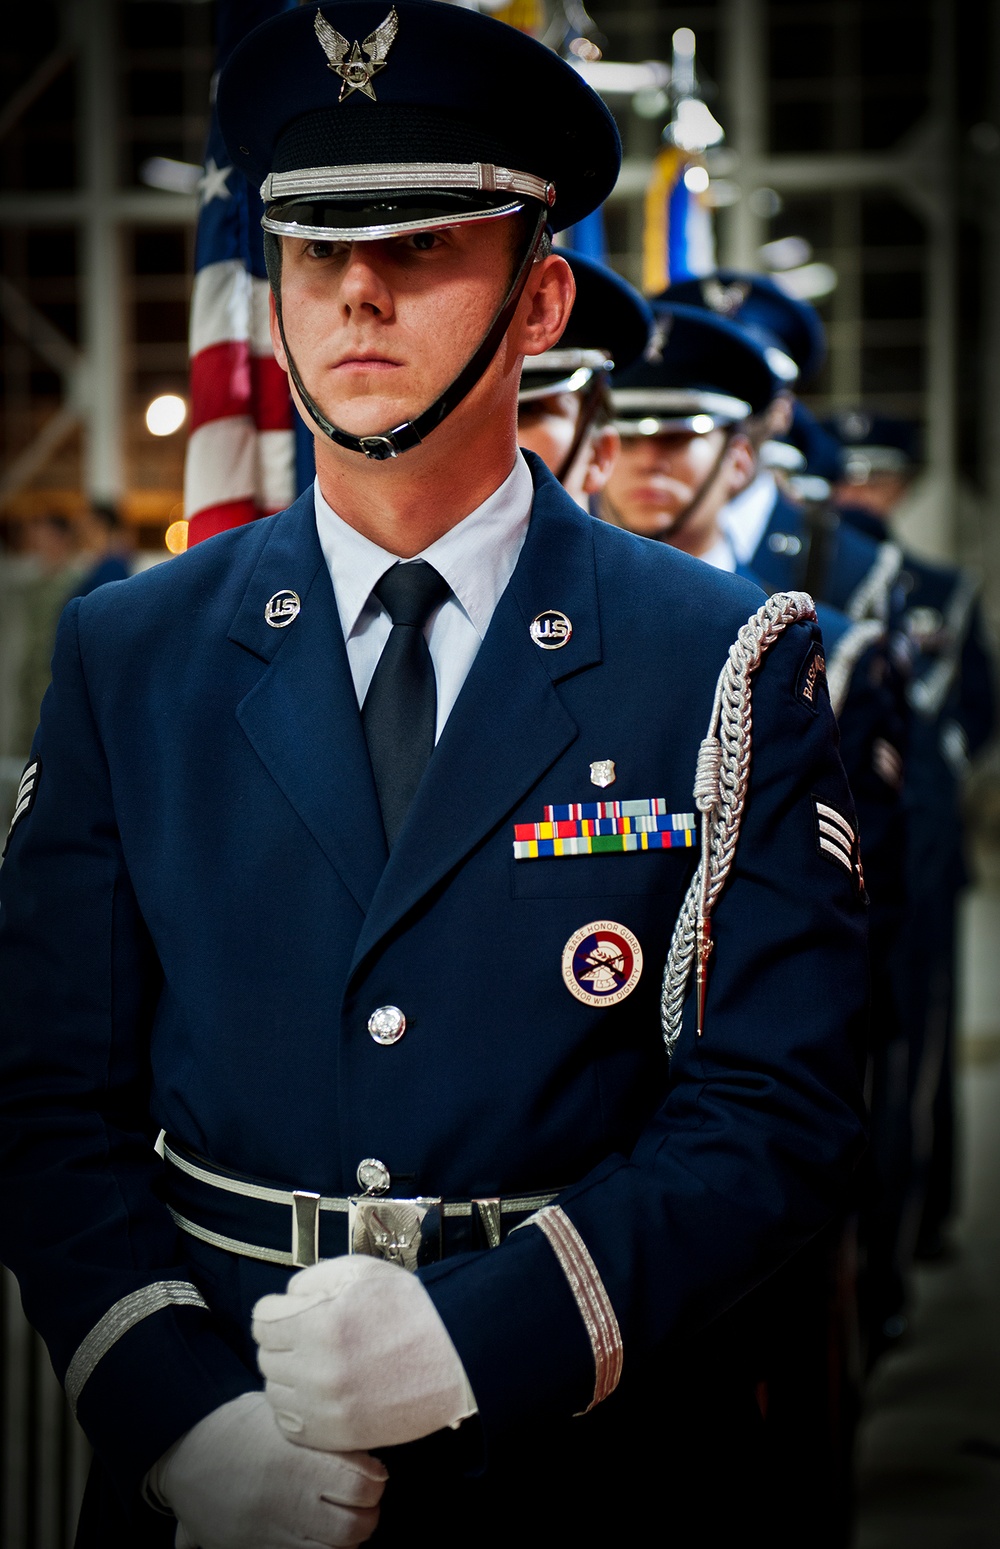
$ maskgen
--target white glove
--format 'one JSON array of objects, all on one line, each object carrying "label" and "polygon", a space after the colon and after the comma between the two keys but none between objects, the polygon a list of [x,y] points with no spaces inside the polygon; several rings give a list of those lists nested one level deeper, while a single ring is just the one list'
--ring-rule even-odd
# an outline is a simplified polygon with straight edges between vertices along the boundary
[{"label": "white glove", "polygon": [[174,1549],[292,1549],[351,1546],[367,1541],[378,1525],[378,1506],[388,1475],[380,1461],[366,1454],[332,1455],[290,1445],[278,1429],[263,1393],[253,1392],[226,1403],[199,1422],[154,1467],[147,1480],[153,1492],[179,1518]]},{"label": "white glove", "polygon": [[253,1309],[253,1334],[259,1346],[258,1363],[267,1381],[265,1392],[279,1425],[290,1439],[308,1447],[337,1451],[402,1444],[463,1421],[478,1410],[458,1353],[424,1286],[415,1275],[387,1261],[365,1256],[343,1256],[307,1268],[290,1279],[285,1294],[264,1296]]}]

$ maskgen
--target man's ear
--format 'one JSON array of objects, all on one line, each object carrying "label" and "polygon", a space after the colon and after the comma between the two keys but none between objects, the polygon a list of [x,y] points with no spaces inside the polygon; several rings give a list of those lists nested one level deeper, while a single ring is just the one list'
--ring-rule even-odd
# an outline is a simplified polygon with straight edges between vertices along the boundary
[{"label": "man's ear", "polygon": [[280,330],[278,326],[276,305],[273,291],[269,289],[268,293],[269,315],[269,327],[274,357],[282,370],[288,373],[288,365]]},{"label": "man's ear", "polygon": [[552,253],[532,267],[511,331],[513,345],[517,354],[540,355],[557,343],[566,326],[575,300],[576,288],[574,276],[566,260],[557,253]]},{"label": "man's ear", "polygon": [[741,492],[752,482],[756,472],[756,460],[748,437],[740,432],[731,438],[726,454],[724,466],[729,498],[733,497]]},{"label": "man's ear", "polygon": [[610,476],[620,450],[621,443],[619,433],[611,426],[605,426],[594,435],[590,441],[588,461],[583,480],[583,492],[588,495],[599,494],[604,488]]}]

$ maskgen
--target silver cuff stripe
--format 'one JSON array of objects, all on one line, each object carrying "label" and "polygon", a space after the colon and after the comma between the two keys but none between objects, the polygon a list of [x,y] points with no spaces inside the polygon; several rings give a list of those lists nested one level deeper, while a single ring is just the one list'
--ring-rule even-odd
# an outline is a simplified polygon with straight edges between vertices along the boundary
[{"label": "silver cuff stripe", "polygon": [[538,1226],[547,1238],[565,1275],[585,1326],[595,1362],[595,1384],[593,1396],[584,1413],[588,1412],[612,1393],[620,1380],[623,1363],[623,1341],[614,1309],[595,1264],[582,1238],[573,1223],[559,1206],[549,1204],[524,1224]]},{"label": "silver cuff stripe", "polygon": [[67,1397],[74,1415],[82,1391],[100,1361],[128,1331],[151,1315],[172,1306],[183,1306],[207,1309],[206,1301],[193,1283],[175,1280],[168,1280],[153,1283],[127,1295],[109,1309],[80,1344],[69,1365],[64,1384]]},{"label": "silver cuff stripe", "polygon": [[550,202],[550,182],[537,176],[493,164],[420,162],[416,163],[358,164],[309,168],[267,175],[260,189],[260,197],[265,203],[305,196],[350,193],[368,195],[401,190],[408,192],[459,190],[512,193],[534,198],[545,204]]}]

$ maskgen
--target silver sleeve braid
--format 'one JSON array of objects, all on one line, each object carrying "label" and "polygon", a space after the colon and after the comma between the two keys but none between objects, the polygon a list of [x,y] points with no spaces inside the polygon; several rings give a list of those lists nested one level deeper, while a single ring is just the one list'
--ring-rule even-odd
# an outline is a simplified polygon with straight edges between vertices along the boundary
[{"label": "silver sleeve braid", "polygon": [[665,1046],[669,1057],[679,1037],[689,979],[695,955],[699,918],[707,922],[732,866],[744,808],[752,745],[752,709],[751,680],[764,655],[790,624],[817,618],[812,598],[804,592],[773,594],[739,631],[718,680],[708,732],[699,749],[693,800],[702,815],[701,857],[676,921],[665,968],[661,998],[661,1021]]}]

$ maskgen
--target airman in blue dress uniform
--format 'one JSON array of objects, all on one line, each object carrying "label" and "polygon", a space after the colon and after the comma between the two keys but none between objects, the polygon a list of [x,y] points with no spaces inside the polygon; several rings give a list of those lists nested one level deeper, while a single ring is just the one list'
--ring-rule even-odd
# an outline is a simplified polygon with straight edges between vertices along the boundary
[{"label": "airman in blue dress uniform", "polygon": [[577,289],[569,322],[556,347],[537,357],[526,357],[518,398],[518,438],[520,446],[539,455],[560,482],[585,508],[592,508],[609,475],[619,448],[619,437],[613,426],[608,381],[612,370],[625,370],[645,352],[653,329],[653,315],[646,300],[629,284],[604,264],[569,251],[564,255],[573,273]]},{"label": "airman in blue dress uniform", "polygon": [[[604,509],[619,524],[681,546],[717,567],[760,579],[740,564],[720,523],[729,488],[752,471],[751,423],[767,414],[778,385],[759,342],[713,312],[667,302],[655,303],[661,342],[659,353],[613,378],[613,401],[624,450],[605,491]],[[859,1405],[855,1232],[851,1221],[831,1228],[743,1303],[727,1324],[735,1364],[748,1368],[767,1396],[765,1433],[776,1508],[771,1525],[771,1543],[844,1545],[851,1531],[853,1433]],[[900,780],[905,731],[898,683],[888,669],[886,629],[876,620],[854,621],[828,604],[817,605],[825,653],[815,659],[813,682],[823,673],[839,720],[841,753],[858,810],[866,884],[871,893],[873,953],[883,965],[901,915],[902,850]],[[799,447],[820,440],[797,404],[794,445],[768,448],[776,462],[801,468],[803,478],[820,478]],[[812,496],[822,493],[814,483],[805,485]],[[880,1014],[879,1037],[885,1036],[885,1018]]]},{"label": "airman in blue dress uniform", "polygon": [[[899,1176],[895,1214],[897,1276],[878,1317],[885,1343],[905,1327],[904,1272],[915,1251],[931,1258],[942,1251],[954,1193],[954,1124],[953,1069],[956,978],[956,919],[958,899],[967,879],[961,792],[970,763],[995,733],[997,712],[992,652],[986,639],[975,578],[961,568],[925,559],[903,550],[893,629],[912,663],[908,690],[912,729],[904,795],[907,825],[907,911],[893,972],[910,1046],[907,1113],[913,1110],[909,1163]],[[842,520],[879,541],[891,536],[892,515],[919,469],[919,437],[913,423],[859,409],[839,414],[827,427],[841,443],[845,469],[835,492]]]},{"label": "airman in blue dress uniform", "polygon": [[[290,10],[248,36],[219,80],[219,115],[234,161],[263,186],[276,352],[316,433],[317,485],[289,509],[69,606],[1,874],[0,1247],[96,1454],[79,1544],[255,1549],[300,1543],[596,1544],[638,1537],[670,1461],[707,1481],[671,1519],[673,1541],[711,1542],[750,1522],[739,1406],[717,1404],[709,1368],[684,1376],[694,1343],[711,1357],[714,1321],[838,1212],[864,1135],[859,1069],[866,1009],[865,910],[856,821],[825,690],[810,675],[820,641],[807,597],[775,595],[592,520],[514,440],[520,358],[555,346],[572,305],[572,273],[545,238],[604,200],[621,154],[611,116],[568,65],[515,30],[456,6],[354,0]],[[707,1490],[722,1467],[732,1491]]]},{"label": "airman in blue dress uniform", "polygon": [[[827,510],[817,522],[781,490],[769,468],[761,467],[754,482],[731,504],[725,519],[740,562],[747,565],[770,588],[807,584],[815,598],[831,604],[854,620],[876,618],[887,624],[901,555],[895,545],[861,534]],[[813,306],[788,296],[775,282],[761,275],[723,269],[708,277],[676,283],[664,294],[672,301],[699,307],[738,325],[761,347],[780,385],[770,408],[752,430],[757,446],[784,433],[791,424],[794,406],[793,392],[809,382],[822,363],[826,345],[821,321]]]}]

